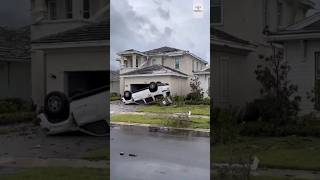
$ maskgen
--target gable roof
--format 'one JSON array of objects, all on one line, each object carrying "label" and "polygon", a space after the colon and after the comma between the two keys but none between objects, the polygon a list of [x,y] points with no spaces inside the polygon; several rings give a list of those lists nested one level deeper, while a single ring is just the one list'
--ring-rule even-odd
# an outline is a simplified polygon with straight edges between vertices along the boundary
[{"label": "gable roof", "polygon": [[57,43],[72,42],[76,42],[97,41],[101,41],[109,40],[110,38],[109,33],[110,35],[110,22],[106,21],[100,21],[102,22],[88,24],[77,28],[51,35],[32,41],[32,43],[36,44],[47,43]]},{"label": "gable roof", "polygon": [[143,68],[139,69],[125,73],[121,74],[121,76],[136,75],[151,75],[149,76],[160,74],[174,75],[174,74],[182,76],[188,76],[188,75],[179,71],[166,66],[160,65],[152,65],[154,66],[150,66]]},{"label": "gable roof", "polygon": [[31,27],[28,26],[17,29],[10,29],[2,27],[0,27],[0,61],[4,61],[21,62],[30,61],[31,59],[31,54],[30,37],[31,39],[30,32],[30,28]]},{"label": "gable roof", "polygon": [[304,39],[320,39],[320,12],[318,12],[313,15],[302,20],[297,23],[287,27],[286,29],[279,31],[275,32],[271,32],[269,36],[269,41],[277,42],[286,41],[284,40]]}]

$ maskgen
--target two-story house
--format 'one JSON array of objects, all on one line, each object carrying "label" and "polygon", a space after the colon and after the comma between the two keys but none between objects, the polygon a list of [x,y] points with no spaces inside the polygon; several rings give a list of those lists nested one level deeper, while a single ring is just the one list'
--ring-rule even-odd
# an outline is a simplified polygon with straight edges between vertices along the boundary
[{"label": "two-story house", "polygon": [[107,0],[31,0],[32,24],[31,29],[32,43],[31,62],[32,97],[33,101],[40,109],[43,104],[45,96],[50,92],[55,91],[63,92],[69,96],[95,88],[103,85],[107,85],[108,80],[109,56],[109,34],[110,24],[108,18],[109,8],[109,4]]},{"label": "two-story house", "polygon": [[118,57],[119,56],[118,60],[120,64],[120,92],[124,92],[126,90],[134,91],[148,86],[150,82],[155,82],[159,81],[164,83],[168,83],[171,87],[171,91],[172,95],[187,95],[191,90],[190,85],[190,81],[194,74],[196,72],[200,71],[206,67],[207,62],[189,51],[168,47],[159,48],[143,52],[132,49],[117,53]]},{"label": "two-story house", "polygon": [[272,44],[268,42],[267,37],[268,33],[280,30],[305,18],[308,11],[314,7],[314,3],[309,0],[243,0],[239,1],[229,0],[213,0],[211,4],[211,58],[213,74],[212,94],[213,92],[214,105],[223,106],[227,105],[242,106],[260,96],[260,85],[256,79],[255,70],[258,64],[263,64],[263,57],[267,57],[273,55],[273,50],[282,51],[282,46]]}]

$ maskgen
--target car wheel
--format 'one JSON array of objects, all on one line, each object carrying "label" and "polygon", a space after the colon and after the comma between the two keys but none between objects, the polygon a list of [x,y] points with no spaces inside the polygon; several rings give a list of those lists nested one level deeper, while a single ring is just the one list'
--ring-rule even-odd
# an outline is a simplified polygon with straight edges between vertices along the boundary
[{"label": "car wheel", "polygon": [[129,91],[125,91],[124,94],[124,99],[126,100],[130,100],[132,97],[132,93]]},{"label": "car wheel", "polygon": [[156,92],[158,90],[158,86],[157,83],[153,82],[152,81],[149,85],[149,88],[150,92]]},{"label": "car wheel", "polygon": [[57,122],[61,122],[65,120],[69,117],[69,101],[67,97],[64,93],[60,92],[51,92],[46,96],[45,101],[44,111],[50,122],[56,123]]}]

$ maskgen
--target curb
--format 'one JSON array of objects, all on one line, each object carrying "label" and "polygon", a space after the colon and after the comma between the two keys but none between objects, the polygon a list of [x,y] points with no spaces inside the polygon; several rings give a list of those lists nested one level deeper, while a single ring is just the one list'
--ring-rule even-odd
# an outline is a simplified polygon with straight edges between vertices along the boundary
[{"label": "curb", "polygon": [[193,132],[197,134],[199,134],[210,137],[210,129],[201,129],[183,128],[165,127],[156,125],[146,124],[135,123],[117,122],[111,122],[111,125],[127,126],[134,127],[145,127],[150,129],[151,130],[156,132],[157,131],[165,132],[176,131],[184,131]]}]

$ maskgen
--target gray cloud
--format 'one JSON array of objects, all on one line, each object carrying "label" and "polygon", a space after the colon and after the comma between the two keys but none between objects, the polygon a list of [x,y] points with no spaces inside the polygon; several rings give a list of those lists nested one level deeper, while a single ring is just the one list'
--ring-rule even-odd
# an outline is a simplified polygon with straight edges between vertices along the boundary
[{"label": "gray cloud", "polygon": [[31,20],[30,7],[30,0],[5,0],[7,1],[2,1],[0,7],[0,26],[17,27],[25,26],[26,25],[30,24]]},{"label": "gray cloud", "polygon": [[[203,19],[194,18],[192,8],[193,0],[177,0],[173,1],[169,0],[155,0],[151,1],[139,0],[124,0],[120,1],[111,1],[111,52],[110,56],[111,60],[111,69],[119,69],[119,64],[116,60],[116,53],[128,49],[135,49],[140,51],[144,51],[164,46],[169,46],[185,50],[188,50],[208,61],[210,61],[210,38],[209,12],[206,12]],[[209,4],[209,0],[204,0],[207,7]]]},{"label": "gray cloud", "polygon": [[168,10],[163,9],[162,7],[158,7],[157,10],[160,16],[161,17],[166,20],[168,20],[170,17],[170,11]]}]

